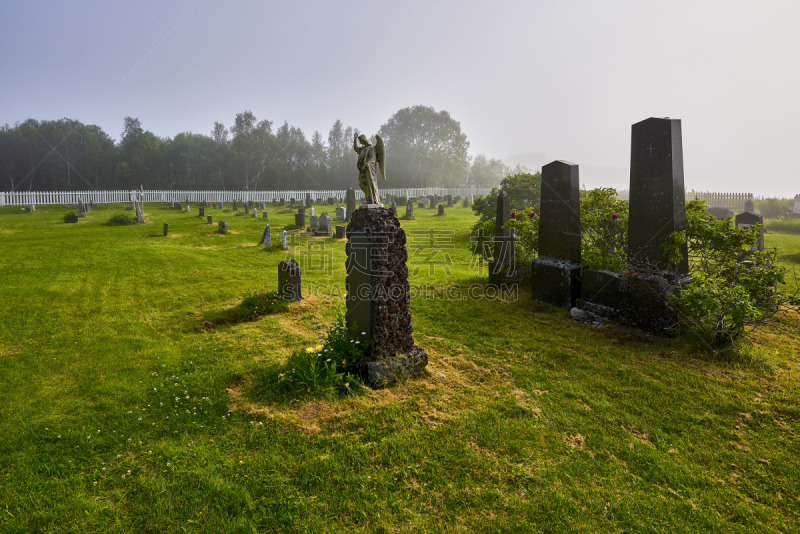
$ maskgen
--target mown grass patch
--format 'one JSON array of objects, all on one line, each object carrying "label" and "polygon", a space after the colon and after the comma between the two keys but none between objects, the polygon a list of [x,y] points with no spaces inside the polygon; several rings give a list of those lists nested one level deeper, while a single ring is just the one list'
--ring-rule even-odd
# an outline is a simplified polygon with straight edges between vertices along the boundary
[{"label": "mown grass patch", "polygon": [[[247,245],[260,242],[264,221],[241,217],[230,221],[232,233],[213,236],[206,222],[190,213],[152,209],[145,225],[106,227],[114,206],[98,206],[76,225],[60,222],[68,208],[49,207],[24,216],[0,207],[0,268],[5,275],[0,294],[8,305],[0,309],[0,530],[6,532],[544,532],[548,531],[619,532],[792,532],[800,520],[800,385],[800,343],[794,338],[756,338],[769,344],[749,346],[747,359],[729,360],[701,355],[687,340],[651,341],[612,327],[596,328],[571,322],[566,311],[530,302],[529,287],[503,299],[464,289],[484,284],[487,274],[471,259],[468,231],[475,219],[470,208],[448,208],[448,217],[434,217],[436,209],[415,209],[415,221],[407,221],[409,264],[417,292],[411,303],[416,342],[430,354],[425,376],[386,390],[368,390],[358,396],[275,399],[265,389],[296,351],[318,346],[344,303],[344,240],[297,238],[290,252]],[[201,328],[208,317],[236,308],[252,288],[277,289],[277,264],[295,258],[302,267],[305,299],[279,312],[209,330]],[[767,233],[766,245],[780,247],[780,261],[789,266],[800,249],[800,235]],[[287,207],[269,214],[273,233],[294,222],[294,210]],[[148,239],[166,221],[174,239]],[[781,318],[797,332],[798,317]],[[220,211],[206,207],[206,213],[218,220]]]}]

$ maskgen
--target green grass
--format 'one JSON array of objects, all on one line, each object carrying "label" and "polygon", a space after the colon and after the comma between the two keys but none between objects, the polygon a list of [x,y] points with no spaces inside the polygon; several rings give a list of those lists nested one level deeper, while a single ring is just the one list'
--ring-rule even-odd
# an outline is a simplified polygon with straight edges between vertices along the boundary
[{"label": "green grass", "polygon": [[[291,352],[316,344],[344,302],[344,240],[298,238],[306,299],[254,321],[216,321],[233,313],[248,293],[277,288],[277,263],[288,256],[281,250],[256,246],[267,222],[207,207],[213,226],[196,215],[146,204],[146,225],[112,227],[105,224],[118,207],[99,206],[74,225],[61,221],[68,208],[39,206],[34,214],[0,207],[0,363],[0,532],[791,532],[800,524],[800,365],[800,343],[790,338],[761,339],[771,345],[747,347],[748,357],[727,362],[703,356],[685,339],[651,344],[612,328],[595,329],[569,321],[567,311],[531,303],[529,288],[521,288],[518,300],[445,300],[442,287],[486,283],[486,273],[470,267],[468,231],[476,219],[469,208],[451,207],[439,218],[435,209],[415,209],[416,220],[401,223],[412,234],[408,244],[412,283],[432,287],[411,302],[416,341],[431,357],[425,377],[395,387],[337,401],[267,402],[266,388]],[[779,246],[782,263],[800,265],[800,235],[767,233],[767,246]],[[282,226],[292,225],[294,209],[269,207],[274,243]],[[435,240],[454,247],[433,256],[423,237],[432,227]],[[231,224],[227,236],[216,232],[219,219]],[[316,212],[334,213],[334,206],[316,205]],[[169,237],[160,237],[163,222],[169,222]],[[786,319],[797,329],[797,316]]]}]

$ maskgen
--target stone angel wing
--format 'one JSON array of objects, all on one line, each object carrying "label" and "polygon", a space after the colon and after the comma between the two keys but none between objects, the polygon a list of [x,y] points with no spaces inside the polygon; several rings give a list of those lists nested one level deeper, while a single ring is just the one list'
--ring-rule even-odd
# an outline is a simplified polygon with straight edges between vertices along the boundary
[{"label": "stone angel wing", "polygon": [[383,139],[380,135],[376,135],[376,157],[380,172],[382,177],[385,182],[386,180],[385,167],[386,153],[385,144]]}]

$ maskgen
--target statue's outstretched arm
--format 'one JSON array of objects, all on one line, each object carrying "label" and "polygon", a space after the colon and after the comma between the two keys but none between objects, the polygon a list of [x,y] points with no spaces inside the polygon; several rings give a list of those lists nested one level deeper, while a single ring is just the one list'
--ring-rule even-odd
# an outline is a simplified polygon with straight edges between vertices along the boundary
[{"label": "statue's outstretched arm", "polygon": [[360,153],[360,149],[358,139],[358,134],[356,131],[354,134],[353,148],[356,153]]}]

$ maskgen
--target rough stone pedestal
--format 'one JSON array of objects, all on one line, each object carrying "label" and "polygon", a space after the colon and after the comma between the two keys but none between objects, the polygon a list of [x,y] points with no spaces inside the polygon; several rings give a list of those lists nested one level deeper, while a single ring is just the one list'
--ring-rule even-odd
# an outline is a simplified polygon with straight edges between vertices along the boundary
[{"label": "rough stone pedestal", "polygon": [[384,387],[421,373],[427,364],[428,357],[425,351],[414,345],[411,322],[406,243],[406,237],[394,212],[387,208],[362,209],[353,210],[346,234],[348,239],[346,269],[347,304],[346,323],[353,337],[367,344],[367,353],[360,373],[369,387]]}]

